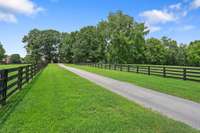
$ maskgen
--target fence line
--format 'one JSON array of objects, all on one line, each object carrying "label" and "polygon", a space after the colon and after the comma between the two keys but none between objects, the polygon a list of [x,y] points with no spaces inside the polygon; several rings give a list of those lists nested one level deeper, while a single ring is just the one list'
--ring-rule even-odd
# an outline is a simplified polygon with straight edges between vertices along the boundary
[{"label": "fence line", "polygon": [[140,73],[144,74],[151,75],[161,76],[167,78],[173,78],[187,80],[195,81],[200,82],[200,68],[187,67],[183,67],[167,66],[154,66],[146,65],[148,66],[135,65],[117,64],[100,64],[87,63],[83,64],[79,64],[81,65],[85,65],[89,66],[94,67],[105,69],[115,70],[131,72]]},{"label": "fence line", "polygon": [[11,96],[18,90],[22,89],[23,85],[24,85],[30,81],[41,69],[45,67],[45,64],[44,66],[38,65],[28,65],[20,67],[5,69],[0,70],[0,103],[2,106],[6,104],[6,100]]}]

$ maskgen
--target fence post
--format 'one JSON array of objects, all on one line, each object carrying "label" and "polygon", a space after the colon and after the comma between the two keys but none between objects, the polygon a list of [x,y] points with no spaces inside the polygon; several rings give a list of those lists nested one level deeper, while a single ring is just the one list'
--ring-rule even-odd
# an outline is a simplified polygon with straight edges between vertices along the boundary
[{"label": "fence post", "polygon": [[34,77],[36,74],[36,65],[34,65]]},{"label": "fence post", "polygon": [[7,90],[7,82],[8,74],[8,70],[4,70],[1,74],[1,81],[2,79],[1,84],[1,96],[0,103],[2,106],[6,104]]},{"label": "fence post", "polygon": [[148,75],[150,75],[150,66],[148,66]]},{"label": "fence post", "polygon": [[39,67],[36,63],[36,75],[39,71]]},{"label": "fence post", "polygon": [[163,67],[163,77],[166,77],[166,67]]},{"label": "fence post", "polygon": [[137,66],[137,73],[139,73],[139,66]]},{"label": "fence post", "polygon": [[37,65],[35,64],[34,66],[34,70],[35,74],[34,75],[38,74],[37,73]]},{"label": "fence post", "polygon": [[127,68],[127,72],[130,72],[130,65],[128,65]]},{"label": "fence post", "polygon": [[31,79],[33,79],[33,65],[31,65]]},{"label": "fence post", "polygon": [[122,71],[122,63],[120,66],[120,71]]},{"label": "fence post", "polygon": [[114,70],[116,70],[116,64],[114,64]]},{"label": "fence post", "polygon": [[111,64],[109,64],[109,69],[111,69]]},{"label": "fence post", "polygon": [[22,74],[23,68],[21,66],[18,71],[18,89],[21,89],[22,87]]},{"label": "fence post", "polygon": [[29,66],[26,66],[26,82],[29,82]]},{"label": "fence post", "polygon": [[183,68],[183,80],[186,80],[186,68]]}]

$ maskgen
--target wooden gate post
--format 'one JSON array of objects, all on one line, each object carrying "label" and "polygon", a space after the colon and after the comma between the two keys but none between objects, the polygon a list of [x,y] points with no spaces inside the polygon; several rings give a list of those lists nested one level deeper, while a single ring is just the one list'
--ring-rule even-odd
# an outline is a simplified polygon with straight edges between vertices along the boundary
[{"label": "wooden gate post", "polygon": [[166,77],[166,67],[163,67],[163,77]]},{"label": "wooden gate post", "polygon": [[122,63],[120,66],[120,71],[122,71]]},{"label": "wooden gate post", "polygon": [[26,66],[26,81],[28,84],[29,80],[29,66]]},{"label": "wooden gate post", "polygon": [[186,68],[183,68],[183,80],[184,80],[188,79],[186,77]]},{"label": "wooden gate post", "polygon": [[8,78],[7,80],[8,76],[8,70],[5,70],[0,74],[1,78],[0,76],[1,80],[1,84],[0,88],[1,86],[1,92],[0,103],[3,107],[6,103],[7,91],[7,82]]},{"label": "wooden gate post", "polygon": [[130,72],[130,65],[127,66],[127,71]]},{"label": "wooden gate post", "polygon": [[18,89],[21,89],[22,87],[22,74],[23,68],[21,66],[18,71]]},{"label": "wooden gate post", "polygon": [[31,79],[33,79],[33,65],[31,65]]},{"label": "wooden gate post", "polygon": [[139,73],[139,66],[137,66],[137,73]]},{"label": "wooden gate post", "polygon": [[148,66],[148,75],[150,75],[150,66]]}]

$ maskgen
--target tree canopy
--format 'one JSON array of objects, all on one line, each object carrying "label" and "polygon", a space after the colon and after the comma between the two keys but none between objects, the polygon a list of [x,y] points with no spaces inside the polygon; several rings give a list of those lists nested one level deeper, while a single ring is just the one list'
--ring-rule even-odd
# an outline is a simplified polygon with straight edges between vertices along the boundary
[{"label": "tree canopy", "polygon": [[184,44],[179,44],[174,40],[167,37],[162,37],[161,39],[153,38],[147,38],[146,36],[149,32],[148,28],[146,27],[144,23],[135,22],[134,18],[127,15],[120,11],[109,14],[107,19],[100,21],[97,25],[93,26],[87,26],[80,29],[80,30],[69,33],[65,32],[61,33],[55,30],[41,30],[35,29],[31,30],[28,34],[24,36],[23,41],[26,45],[25,47],[28,53],[28,57],[31,61],[35,63],[43,61],[48,62],[79,63],[127,63],[140,64],[138,63],[147,64],[155,64],[178,65],[189,65],[200,66],[200,41],[196,41],[192,42],[188,45]]},{"label": "tree canopy", "polygon": [[13,64],[20,64],[21,62],[21,58],[19,54],[12,54],[10,57],[10,63]]},{"label": "tree canopy", "polygon": [[27,51],[28,54],[32,56],[34,62],[36,63],[39,61],[43,60],[47,62],[57,62],[58,60],[58,53],[59,45],[61,40],[61,36],[60,32],[59,32],[55,30],[42,30],[42,31],[37,29],[33,29],[27,34],[29,35],[24,36],[23,41],[26,45],[25,47]]},{"label": "tree canopy", "polygon": [[2,62],[2,61],[5,56],[5,48],[4,50],[3,45],[0,41],[0,62]]}]

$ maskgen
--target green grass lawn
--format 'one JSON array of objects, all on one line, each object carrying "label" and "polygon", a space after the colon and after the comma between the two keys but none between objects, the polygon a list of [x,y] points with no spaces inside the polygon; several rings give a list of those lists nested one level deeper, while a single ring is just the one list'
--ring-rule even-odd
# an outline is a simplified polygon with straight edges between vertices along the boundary
[{"label": "green grass lawn", "polygon": [[200,103],[200,83],[196,82],[179,80],[179,79],[166,78],[155,76],[150,76],[142,74],[126,72],[116,71],[112,70],[108,70],[97,68],[85,66],[71,65],[69,65],[80,69],[95,73],[115,79],[132,83],[136,85],[144,87],[158,91],[166,93],[172,95],[180,97],[194,101]]},{"label": "green grass lawn", "polygon": [[9,64],[7,65],[0,65],[0,69],[5,69],[18,67],[26,65],[27,64]]},{"label": "green grass lawn", "polygon": [[19,93],[13,97],[7,105],[7,106],[1,109],[0,126],[0,133],[30,133],[34,132],[39,133],[112,133],[195,133],[199,131],[193,129],[186,125],[167,118],[131,102],[120,96],[106,90],[66,70],[55,65],[49,65],[31,84],[27,86]]}]

